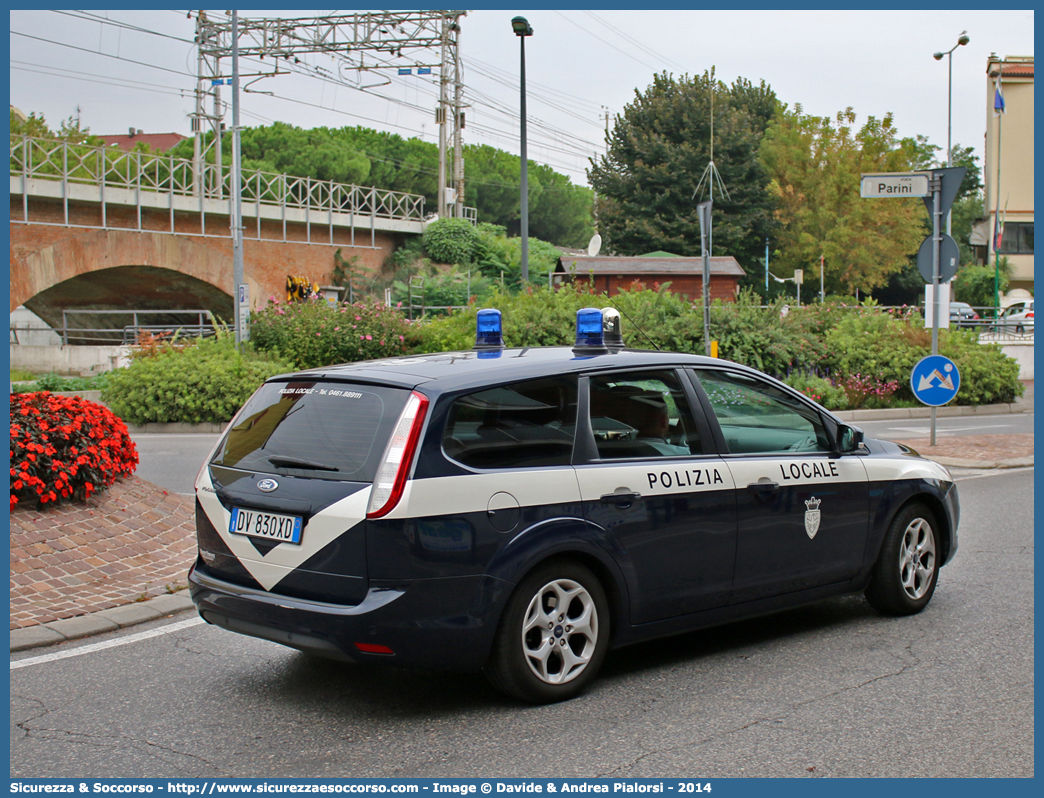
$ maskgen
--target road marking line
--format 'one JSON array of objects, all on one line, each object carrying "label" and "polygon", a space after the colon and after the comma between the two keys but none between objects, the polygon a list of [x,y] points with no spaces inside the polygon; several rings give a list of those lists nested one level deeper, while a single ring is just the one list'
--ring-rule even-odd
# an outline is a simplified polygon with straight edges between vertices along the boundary
[{"label": "road marking line", "polygon": [[128,644],[188,628],[205,622],[201,618],[197,617],[192,619],[167,625],[163,627],[117,639],[83,646],[74,649],[13,661],[9,664],[11,670],[82,655],[98,651]]}]

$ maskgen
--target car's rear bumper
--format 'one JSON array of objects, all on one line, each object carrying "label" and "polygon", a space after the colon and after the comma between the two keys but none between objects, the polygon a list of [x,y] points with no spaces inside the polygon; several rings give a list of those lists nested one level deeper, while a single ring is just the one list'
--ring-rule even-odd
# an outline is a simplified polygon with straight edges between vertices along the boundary
[{"label": "car's rear bumper", "polygon": [[[203,620],[236,632],[325,656],[359,662],[376,662],[463,671],[480,670],[488,657],[500,612],[513,586],[488,575],[416,580],[399,584],[372,584],[364,599],[358,605],[340,605],[292,598],[236,585],[213,577],[199,561],[189,573],[190,594]],[[387,647],[392,654],[362,650],[359,645]]]}]

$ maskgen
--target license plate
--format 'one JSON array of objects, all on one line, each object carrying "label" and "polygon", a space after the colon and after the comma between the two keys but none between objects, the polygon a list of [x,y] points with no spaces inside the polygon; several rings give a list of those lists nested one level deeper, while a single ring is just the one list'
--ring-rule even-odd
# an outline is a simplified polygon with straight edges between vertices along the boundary
[{"label": "license plate", "polygon": [[301,539],[302,525],[302,518],[234,507],[231,513],[229,533],[238,534],[295,544],[299,544]]}]

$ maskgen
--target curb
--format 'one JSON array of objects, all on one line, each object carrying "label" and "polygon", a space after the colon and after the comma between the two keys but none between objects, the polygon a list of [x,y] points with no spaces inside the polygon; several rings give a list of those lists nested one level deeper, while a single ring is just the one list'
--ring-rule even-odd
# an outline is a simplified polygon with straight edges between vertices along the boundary
[{"label": "curb", "polygon": [[1003,469],[1027,467],[1034,467],[1034,456],[994,461],[981,461],[950,457],[933,457],[922,455],[928,459],[947,467],[973,469]]},{"label": "curb", "polygon": [[[972,406],[945,406],[937,408],[937,418],[982,415],[999,415],[1021,413],[1033,413],[1033,402],[1017,402],[1013,403]],[[844,421],[909,419],[916,418],[930,418],[932,409],[928,407],[916,407],[914,408],[893,408],[870,410],[831,411],[833,415]]]},{"label": "curb", "polygon": [[194,609],[194,605],[190,597],[179,592],[90,614],[10,631],[10,652],[21,651],[41,647],[103,633],[109,632]]},{"label": "curb", "polygon": [[178,422],[164,423],[151,422],[141,425],[127,425],[129,435],[142,434],[219,434],[223,432],[229,422],[221,423],[208,423],[194,424]]}]

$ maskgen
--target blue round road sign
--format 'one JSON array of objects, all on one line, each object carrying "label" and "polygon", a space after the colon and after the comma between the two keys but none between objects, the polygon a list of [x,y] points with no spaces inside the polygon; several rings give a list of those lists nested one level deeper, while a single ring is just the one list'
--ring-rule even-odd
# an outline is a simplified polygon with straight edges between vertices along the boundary
[{"label": "blue round road sign", "polygon": [[947,357],[939,355],[931,355],[924,358],[916,364],[911,373],[911,387],[915,397],[923,404],[935,407],[945,405],[954,399],[960,387],[960,376],[956,364]]}]

